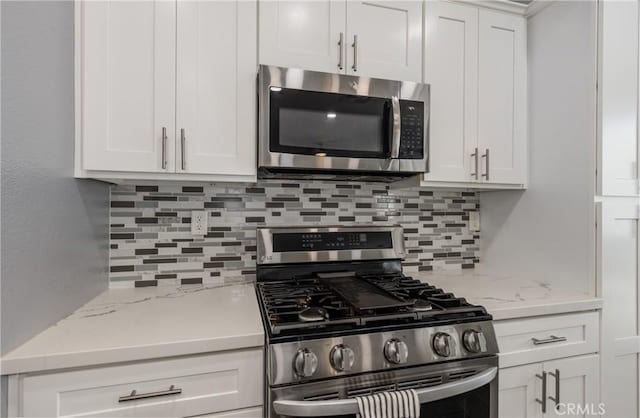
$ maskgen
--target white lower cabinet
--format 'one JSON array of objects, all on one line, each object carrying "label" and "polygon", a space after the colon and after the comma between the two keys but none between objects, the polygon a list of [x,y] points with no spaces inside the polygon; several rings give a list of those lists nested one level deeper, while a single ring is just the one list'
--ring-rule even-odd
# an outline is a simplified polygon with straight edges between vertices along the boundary
[{"label": "white lower cabinet", "polygon": [[600,386],[599,323],[597,311],[580,313],[498,321],[495,325],[500,351],[499,404],[499,418],[525,418],[570,416],[591,417],[603,415],[600,403]]},{"label": "white lower cabinet", "polygon": [[13,375],[9,377],[9,416],[41,416],[56,417],[73,416],[96,417],[182,417],[203,415],[227,417],[260,416],[263,399],[263,378],[257,378],[256,370],[261,377],[263,366],[263,349],[250,349],[119,365],[35,374]]},{"label": "white lower cabinet", "polygon": [[541,397],[541,380],[536,376],[541,376],[542,372],[542,363],[533,364],[507,368],[500,370],[499,379],[499,417],[504,418],[527,418],[538,417],[542,416],[540,404],[535,401]]},{"label": "white lower cabinet", "polygon": [[[511,367],[500,370],[499,393],[499,417],[504,418],[520,418],[573,416],[586,417],[597,416],[600,409],[599,400],[599,355],[587,355],[556,360],[547,362]],[[541,400],[545,397],[544,413]],[[546,388],[543,388],[543,379],[546,380]]]}]

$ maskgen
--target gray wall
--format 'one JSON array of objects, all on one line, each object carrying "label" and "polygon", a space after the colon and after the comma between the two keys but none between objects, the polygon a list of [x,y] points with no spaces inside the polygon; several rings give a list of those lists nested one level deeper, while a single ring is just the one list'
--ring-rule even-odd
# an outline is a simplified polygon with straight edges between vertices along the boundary
[{"label": "gray wall", "polygon": [[70,313],[107,287],[108,243],[108,187],[105,183],[73,179],[74,122],[73,61],[73,41],[74,13],[73,2],[37,2],[1,1],[1,102],[2,106],[1,129],[1,352],[5,353]]},{"label": "gray wall", "polygon": [[596,3],[590,1],[554,2],[528,21],[529,174],[529,189],[523,192],[481,193],[480,204],[482,208],[480,265],[493,273],[503,273],[528,279],[544,280],[580,290],[595,292],[595,222],[593,198],[595,190],[596,96]]}]

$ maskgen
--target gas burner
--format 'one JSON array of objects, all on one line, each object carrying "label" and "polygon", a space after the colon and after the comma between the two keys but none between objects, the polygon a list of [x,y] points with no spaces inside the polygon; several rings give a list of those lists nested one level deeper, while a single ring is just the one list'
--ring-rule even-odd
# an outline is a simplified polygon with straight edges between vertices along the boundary
[{"label": "gas burner", "polygon": [[298,313],[299,319],[304,322],[313,322],[322,321],[326,319],[329,319],[329,315],[326,309],[318,307],[308,307]]},{"label": "gas burner", "polygon": [[433,310],[433,305],[429,302],[423,299],[416,299],[412,307],[414,311],[422,312],[429,311]]}]

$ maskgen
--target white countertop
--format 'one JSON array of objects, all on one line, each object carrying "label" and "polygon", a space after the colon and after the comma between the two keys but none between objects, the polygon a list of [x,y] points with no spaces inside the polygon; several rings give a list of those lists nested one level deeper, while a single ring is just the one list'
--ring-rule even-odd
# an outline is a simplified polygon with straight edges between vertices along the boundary
[{"label": "white countertop", "polygon": [[439,271],[408,274],[415,278],[441,288],[458,296],[466,298],[469,302],[484,306],[491,315],[497,320],[543,315],[566,313],[598,309],[602,308],[602,300],[588,293],[566,288],[561,286],[542,281],[523,280],[511,277],[485,274],[472,270],[456,271]]},{"label": "white countertop", "polygon": [[180,287],[166,286],[107,290],[76,311],[6,355],[2,358],[1,371],[3,375],[155,358],[238,349],[263,346],[264,332],[253,284],[228,286],[189,285]]},{"label": "white countertop", "polygon": [[[264,341],[263,327],[253,284],[228,286],[189,285],[177,288],[168,286],[107,290],[66,318],[31,339],[2,358],[1,371],[2,375],[77,367],[238,349],[262,346]],[[442,271],[408,274],[485,307],[496,320],[601,309],[602,301],[594,296],[547,283],[484,274],[472,270],[466,271]]]}]

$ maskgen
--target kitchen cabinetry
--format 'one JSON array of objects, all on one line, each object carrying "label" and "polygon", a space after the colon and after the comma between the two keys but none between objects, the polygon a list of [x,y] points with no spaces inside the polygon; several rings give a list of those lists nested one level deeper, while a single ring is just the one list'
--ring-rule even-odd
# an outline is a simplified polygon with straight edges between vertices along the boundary
[{"label": "kitchen cabinetry", "polygon": [[76,2],[76,176],[110,179],[203,180],[232,180],[247,181],[255,179],[255,85],[257,42],[256,24],[257,6],[255,1],[209,2],[184,1],[126,2]]},{"label": "kitchen cabinetry", "polygon": [[[575,414],[571,416],[591,416],[591,411],[598,411],[599,373],[599,360],[597,355],[588,355],[507,368],[500,371],[499,394],[499,416],[507,418],[526,418],[566,416],[569,405],[574,405],[589,408],[587,413]],[[546,390],[546,398],[544,407],[545,413],[541,403]],[[546,382],[546,387],[543,391],[543,378]],[[559,393],[560,397],[557,405],[555,400]]]},{"label": "kitchen cabinetry", "polygon": [[598,271],[603,301],[602,322],[602,396],[607,408],[607,416],[638,416],[638,394],[640,389],[638,385],[640,345],[640,334],[638,328],[640,324],[639,313],[638,274],[640,243],[638,239],[640,235],[640,201],[635,199],[609,198],[600,203],[598,228],[599,242]]},{"label": "kitchen cabinetry", "polygon": [[579,407],[582,412],[576,416],[591,416],[593,410],[598,412],[600,376],[598,348],[599,343],[598,312],[579,313],[499,321],[494,324],[500,350],[499,417],[518,418],[547,417],[563,416],[567,414],[567,408]]},{"label": "kitchen cabinetry", "polygon": [[261,64],[390,79],[417,81],[422,81],[422,13],[423,3],[419,1],[346,1],[327,0],[310,2],[304,1],[260,1],[259,24],[259,60]]},{"label": "kitchen cabinetry", "polygon": [[260,416],[263,399],[262,379],[256,379],[255,372],[263,369],[263,354],[261,349],[249,349],[121,365],[38,374],[13,375],[9,377],[9,416],[47,416],[52,417],[78,415],[95,417],[102,416],[124,417],[177,416],[207,415],[213,417]]},{"label": "kitchen cabinetry", "polygon": [[[417,180],[422,186],[441,187],[501,188],[525,188],[527,177],[526,87],[526,21],[523,16],[444,1],[426,2],[425,13],[426,40],[424,60],[425,82],[431,85],[431,104],[429,172]],[[403,183],[413,184],[417,181],[413,179]]]},{"label": "kitchen cabinetry", "polygon": [[598,194],[606,196],[635,196],[640,194],[640,168],[639,163],[640,147],[638,133],[638,106],[639,54],[638,50],[639,34],[639,6],[637,1],[620,2],[614,1],[599,2],[601,21],[599,25],[599,42],[598,101],[599,115],[598,146]]}]

